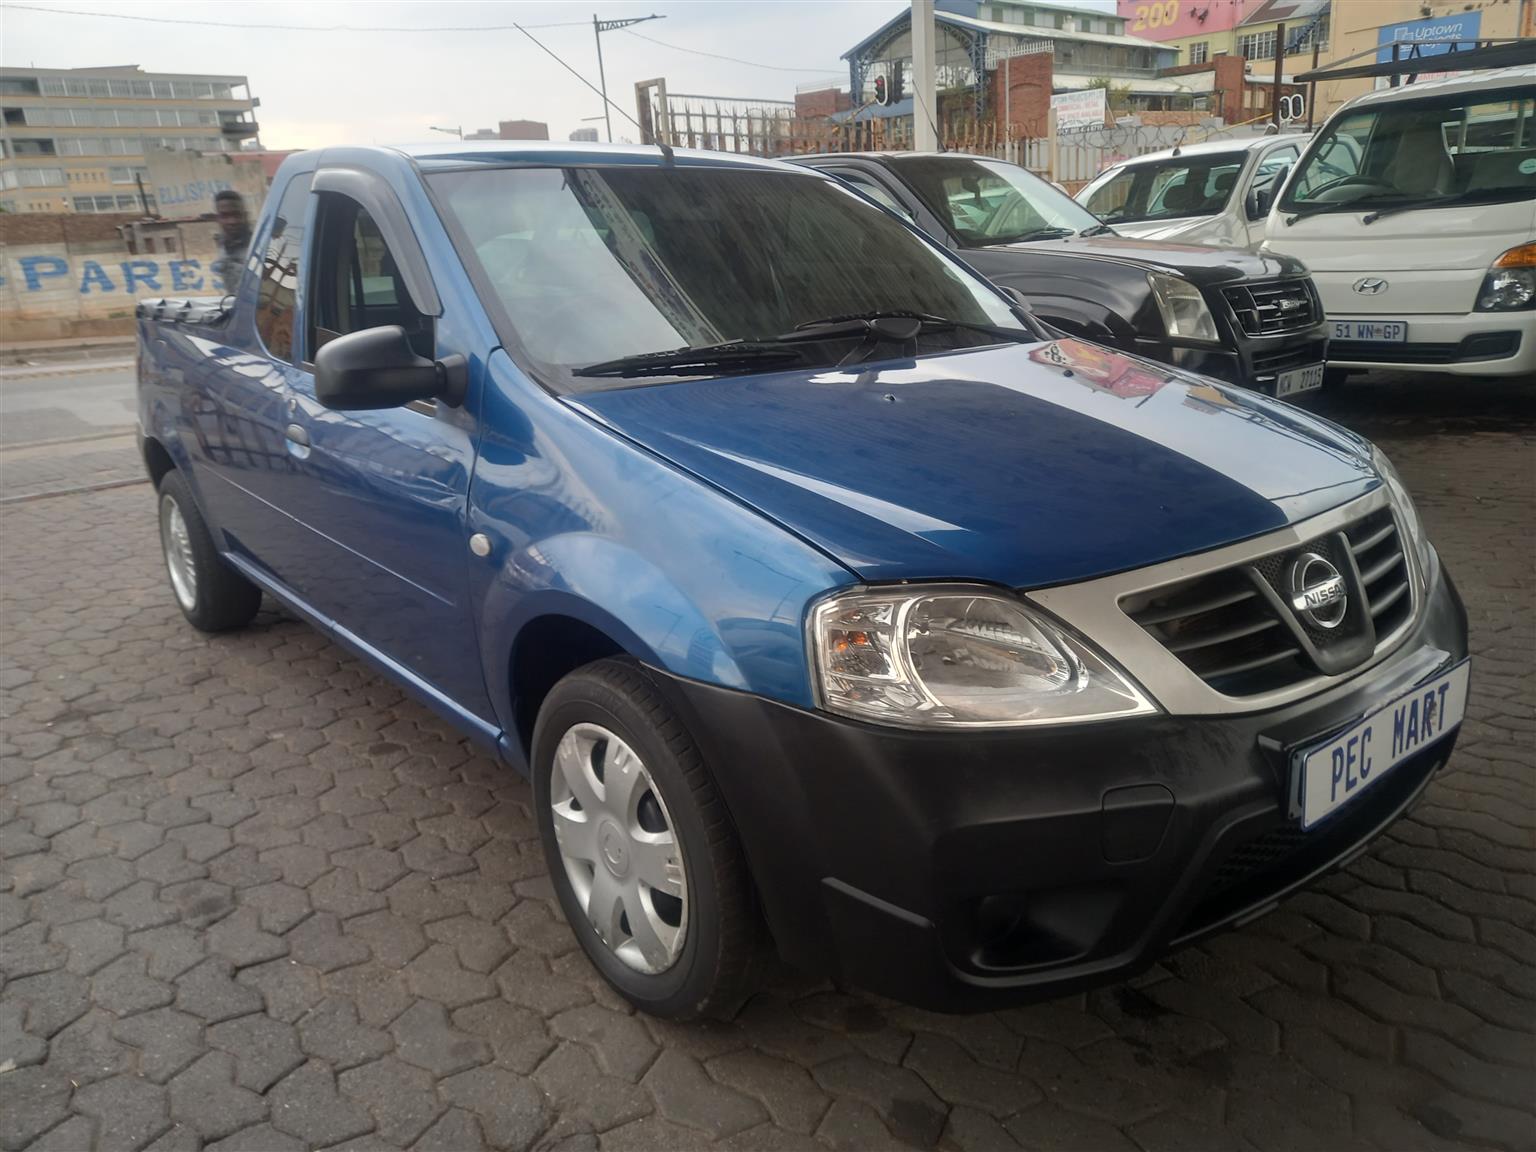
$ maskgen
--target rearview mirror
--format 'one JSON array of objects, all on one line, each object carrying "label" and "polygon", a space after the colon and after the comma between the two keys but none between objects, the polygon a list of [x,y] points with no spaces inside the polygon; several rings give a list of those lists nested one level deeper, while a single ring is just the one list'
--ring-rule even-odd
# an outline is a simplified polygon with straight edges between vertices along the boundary
[{"label": "rearview mirror", "polygon": [[420,357],[412,349],[403,327],[396,325],[366,329],[336,337],[320,348],[315,360],[315,395],[323,406],[337,410],[374,410],[398,407],[417,400],[441,399],[455,408],[462,402],[468,366],[461,355],[436,361]]}]

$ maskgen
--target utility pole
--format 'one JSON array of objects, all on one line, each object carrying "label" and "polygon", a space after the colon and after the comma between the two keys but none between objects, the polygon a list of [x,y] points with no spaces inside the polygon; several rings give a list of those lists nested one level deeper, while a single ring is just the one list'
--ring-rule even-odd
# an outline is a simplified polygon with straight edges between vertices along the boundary
[{"label": "utility pole", "polygon": [[1272,120],[1277,131],[1281,124],[1281,89],[1285,51],[1285,22],[1280,22],[1277,26],[1275,45],[1274,78],[1272,93]]},{"label": "utility pole", "polygon": [[936,116],[936,58],[934,0],[912,0],[911,20],[914,145],[916,151],[925,152],[938,151],[939,143]]},{"label": "utility pole", "polygon": [[610,108],[607,94],[601,38],[603,32],[621,29],[643,22],[665,18],[655,14],[643,17],[608,20],[600,20],[595,13],[592,18],[597,52],[601,93],[603,100],[603,114],[607,142],[612,143]]}]

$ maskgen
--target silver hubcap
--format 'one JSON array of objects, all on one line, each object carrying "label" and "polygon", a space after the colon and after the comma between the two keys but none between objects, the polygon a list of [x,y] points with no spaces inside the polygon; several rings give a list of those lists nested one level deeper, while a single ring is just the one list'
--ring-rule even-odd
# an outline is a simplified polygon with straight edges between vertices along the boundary
[{"label": "silver hubcap", "polygon": [[555,835],[567,875],[578,903],[607,948],[630,968],[649,974],[664,972],[676,962],[687,936],[688,908],[685,862],[662,796],[640,758],[619,737],[601,726],[583,723],[568,729],[557,747],[551,781],[551,802]]},{"label": "silver hubcap", "polygon": [[196,565],[188,531],[182,512],[174,499],[168,493],[160,498],[160,524],[163,550],[169,575],[178,601],[185,610],[192,611],[196,606]]}]

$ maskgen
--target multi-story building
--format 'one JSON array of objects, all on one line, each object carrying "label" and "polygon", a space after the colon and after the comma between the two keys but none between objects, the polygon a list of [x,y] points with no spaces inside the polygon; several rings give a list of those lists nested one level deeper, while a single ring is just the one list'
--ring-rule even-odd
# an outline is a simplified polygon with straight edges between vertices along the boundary
[{"label": "multi-story building", "polygon": [[147,206],[138,193],[141,179],[147,187],[147,157],[157,151],[235,152],[259,133],[252,111],[259,106],[244,76],[148,73],[131,66],[74,69],[0,68],[0,209],[9,212],[138,212]]},{"label": "multi-story building", "polygon": [[[1013,89],[1045,84],[1044,97],[1111,84],[1130,109],[1165,106],[1168,99],[1189,97],[1183,85],[1158,79],[1158,72],[1179,62],[1176,49],[1126,33],[1126,19],[1116,13],[1032,0],[935,0],[935,82],[943,117],[980,120],[1004,114],[1010,122],[1021,122],[1020,108],[1011,106]],[[910,118],[912,114],[912,65],[911,10],[899,13],[842,55],[849,63],[852,112],[833,111],[831,119]],[[877,78],[884,78],[886,91],[901,94],[882,108],[871,107]]]},{"label": "multi-story building", "polygon": [[598,131],[595,127],[582,127],[572,131],[569,136],[569,141],[580,142],[597,142],[599,138]]}]

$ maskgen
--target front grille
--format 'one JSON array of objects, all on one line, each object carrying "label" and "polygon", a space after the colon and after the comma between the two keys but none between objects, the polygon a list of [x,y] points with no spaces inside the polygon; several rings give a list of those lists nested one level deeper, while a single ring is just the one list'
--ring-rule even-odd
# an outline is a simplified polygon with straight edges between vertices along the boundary
[{"label": "front grille", "polygon": [[1295,368],[1310,366],[1324,361],[1327,345],[1326,341],[1316,340],[1273,351],[1256,351],[1251,358],[1255,376],[1267,376]]},{"label": "front grille", "polygon": [[1477,334],[1465,338],[1459,343],[1390,343],[1351,341],[1333,341],[1330,345],[1330,358],[1334,360],[1410,364],[1446,364],[1508,358],[1516,354],[1520,346],[1520,332],[1493,332]]},{"label": "front grille", "polygon": [[1378,343],[1335,340],[1329,346],[1330,360],[1406,364],[1452,364],[1458,359],[1460,347],[1457,343]]},{"label": "front grille", "polygon": [[[1337,674],[1339,659],[1366,659],[1410,619],[1413,608],[1410,572],[1392,513],[1383,507],[1352,522],[1343,529],[1247,563],[1190,578],[1170,586],[1122,600],[1122,609],[1202,680],[1223,695],[1242,697],[1279,690],[1321,674]],[[1291,608],[1287,576],[1294,562],[1306,552],[1326,558],[1344,578],[1350,600],[1343,620],[1333,629],[1322,628]],[[1318,665],[1332,654],[1327,670]]]},{"label": "front grille", "polygon": [[1388,636],[1409,619],[1412,612],[1411,578],[1407,560],[1391,510],[1383,508],[1348,526],[1344,532],[1360,578],[1375,631],[1378,636]]},{"label": "front grille", "polygon": [[1240,913],[1260,906],[1318,869],[1350,857],[1396,819],[1422,789],[1431,773],[1445,760],[1445,748],[1428,748],[1393,769],[1389,776],[1360,799],[1308,831],[1289,820],[1240,843],[1218,862],[1174,939],[1185,939]]},{"label": "front grille", "polygon": [[1318,322],[1318,306],[1309,280],[1302,278],[1279,281],[1246,283],[1224,289],[1225,295],[1244,332],[1253,336],[1264,336],[1304,330]]}]

